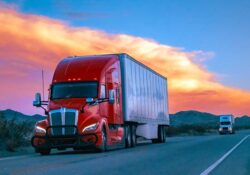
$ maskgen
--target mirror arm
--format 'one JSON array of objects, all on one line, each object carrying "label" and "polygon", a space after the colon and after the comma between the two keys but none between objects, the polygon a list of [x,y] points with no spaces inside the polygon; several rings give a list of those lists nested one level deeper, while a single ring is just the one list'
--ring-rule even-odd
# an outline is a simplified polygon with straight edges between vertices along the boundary
[{"label": "mirror arm", "polygon": [[43,109],[44,109],[45,116],[46,115],[48,115],[48,112],[46,108],[42,106],[39,106]]},{"label": "mirror arm", "polygon": [[108,98],[102,98],[98,99],[98,101],[99,103],[108,101],[110,99]]}]

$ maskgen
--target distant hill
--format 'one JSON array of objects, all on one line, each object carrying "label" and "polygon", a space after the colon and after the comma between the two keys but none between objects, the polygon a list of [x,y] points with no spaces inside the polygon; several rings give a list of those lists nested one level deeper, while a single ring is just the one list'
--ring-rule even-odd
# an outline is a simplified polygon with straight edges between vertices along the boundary
[{"label": "distant hill", "polygon": [[[189,125],[203,125],[218,126],[219,124],[219,116],[208,113],[196,111],[182,111],[175,114],[170,114],[170,123],[172,126]],[[235,126],[238,127],[250,127],[250,117],[248,116],[241,116],[243,117],[236,118],[235,121]]]},{"label": "distant hill", "polygon": [[171,114],[170,117],[170,124],[174,126],[185,125],[200,125],[207,124],[218,125],[219,121],[219,117],[215,115],[208,113],[201,112],[197,111],[182,111],[175,114]]},{"label": "distant hill", "polygon": [[0,118],[2,117],[3,119],[3,117],[8,120],[16,119],[19,122],[27,121],[28,122],[38,122],[36,121],[41,120],[45,118],[44,116],[38,114],[30,116],[31,115],[26,115],[22,113],[9,109],[5,110],[0,111]]},{"label": "distant hill", "polygon": [[250,117],[248,116],[243,116],[239,118],[236,118],[235,121],[235,126],[240,127],[250,127]]}]

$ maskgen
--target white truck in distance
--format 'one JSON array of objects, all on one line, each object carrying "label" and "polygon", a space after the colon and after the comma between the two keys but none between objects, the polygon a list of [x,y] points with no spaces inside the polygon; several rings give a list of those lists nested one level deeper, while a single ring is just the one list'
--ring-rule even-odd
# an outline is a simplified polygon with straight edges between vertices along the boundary
[{"label": "white truck in distance", "polygon": [[231,115],[222,115],[220,116],[220,120],[219,133],[222,134],[226,134],[228,133],[233,134],[235,133],[234,128],[234,116],[230,114]]}]

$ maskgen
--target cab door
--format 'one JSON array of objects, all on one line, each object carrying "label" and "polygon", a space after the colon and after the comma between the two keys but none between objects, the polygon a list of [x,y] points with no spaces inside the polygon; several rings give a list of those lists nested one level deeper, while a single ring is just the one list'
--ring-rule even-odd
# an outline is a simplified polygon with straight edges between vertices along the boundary
[{"label": "cab door", "polygon": [[120,107],[121,102],[120,95],[120,85],[119,81],[118,72],[116,68],[110,68],[106,73],[106,85],[108,94],[108,98],[111,94],[110,94],[111,92],[114,99],[115,100],[111,103],[109,103],[108,112],[108,120],[110,124],[122,124],[121,105]]},{"label": "cab door", "polygon": [[117,68],[113,67],[109,69],[108,69],[106,73],[106,84],[107,92],[109,99],[110,97],[112,98],[112,102],[110,101],[108,105],[108,116],[109,128],[112,134],[111,142],[115,144],[115,143],[119,143],[122,141],[123,135],[123,129],[121,126],[121,125],[123,122],[121,110],[121,99],[120,80],[119,82],[120,78],[119,73]]}]

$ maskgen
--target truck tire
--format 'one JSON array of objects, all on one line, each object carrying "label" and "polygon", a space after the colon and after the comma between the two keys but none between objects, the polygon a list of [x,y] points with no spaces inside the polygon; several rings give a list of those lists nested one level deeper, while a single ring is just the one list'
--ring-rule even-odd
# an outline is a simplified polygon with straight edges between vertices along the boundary
[{"label": "truck tire", "polygon": [[152,143],[165,143],[166,139],[166,137],[165,126],[160,126],[159,124],[158,129],[158,138],[156,139],[152,139]]},{"label": "truck tire", "polygon": [[105,128],[103,128],[102,131],[102,145],[97,148],[97,151],[100,152],[105,152],[107,149],[107,137]]},{"label": "truck tire", "polygon": [[49,155],[51,151],[51,149],[39,149],[35,151],[40,153],[40,155]]},{"label": "truck tire", "polygon": [[163,127],[163,142],[161,143],[166,143],[167,139],[167,126],[163,126],[162,129]]},{"label": "truck tire", "polygon": [[164,133],[163,135],[164,131],[163,133],[163,126],[159,126],[158,133],[158,139],[159,141],[157,142],[162,143],[163,141]]},{"label": "truck tire", "polygon": [[131,135],[131,147],[135,147],[136,145],[136,126],[135,125],[131,125],[130,127]]},{"label": "truck tire", "polygon": [[127,124],[127,126],[125,126],[125,147],[127,148],[131,147],[131,141],[132,143],[131,138],[131,128],[130,130],[131,126],[130,128]]},{"label": "truck tire", "polygon": [[162,126],[162,142],[160,143],[165,143],[166,141],[166,126]]},{"label": "truck tire", "polygon": [[152,139],[152,143],[160,143],[161,137],[161,133],[160,135],[161,131],[161,126],[158,126],[157,131],[157,139]]}]

